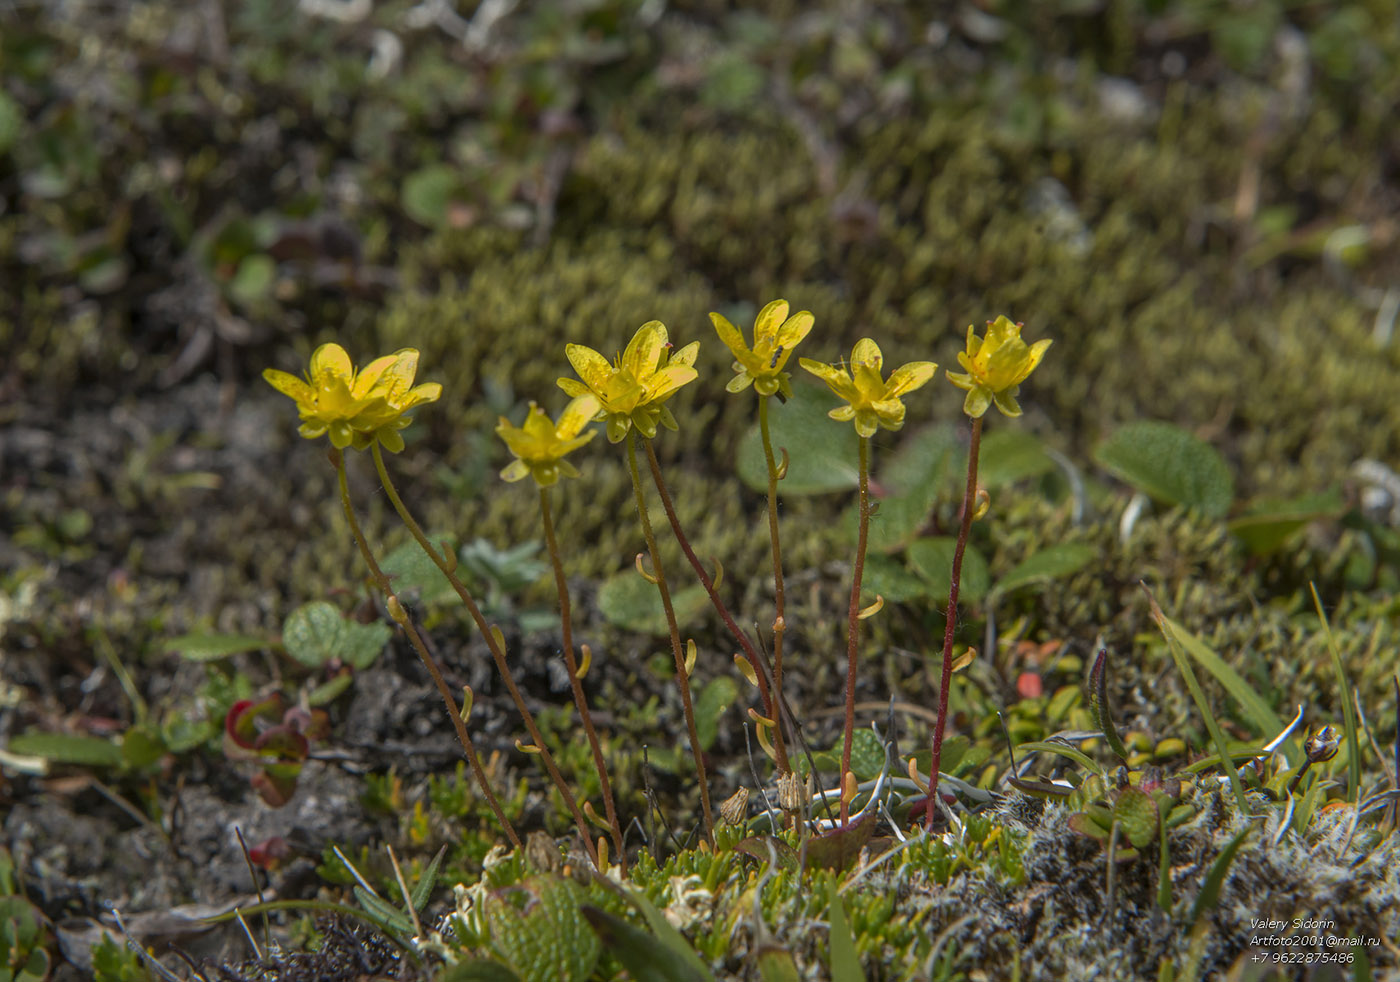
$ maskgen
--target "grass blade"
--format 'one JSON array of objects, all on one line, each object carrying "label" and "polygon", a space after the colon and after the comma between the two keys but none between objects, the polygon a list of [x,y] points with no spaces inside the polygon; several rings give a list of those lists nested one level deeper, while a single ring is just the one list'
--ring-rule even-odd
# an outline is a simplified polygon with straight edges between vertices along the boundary
[{"label": "grass blade", "polygon": [[[1192,698],[1202,715],[1230,781],[1239,809],[1244,816],[1250,813],[1244,786],[1238,771],[1233,762],[1218,723],[1211,712],[1205,696],[1183,651],[1172,624],[1166,617],[1145,582],[1143,588],[1149,599],[1151,615],[1162,631],[1167,641],[1169,651],[1185,681]],[[1283,728],[1280,722],[1273,732]]]},{"label": "grass blade", "polygon": [[1310,581],[1310,589],[1318,616],[1321,621],[1342,696],[1344,708],[1344,727],[1348,752],[1346,801],[1353,803],[1357,802],[1360,786],[1360,748],[1357,721],[1352,699],[1352,689],[1347,679],[1341,656],[1315,586]]},{"label": "grass blade", "polygon": [[1161,613],[1154,603],[1154,618],[1160,617],[1158,622],[1164,634],[1170,633],[1179,645],[1216,678],[1241,707],[1246,718],[1259,736],[1270,737],[1284,730],[1285,724],[1262,697],[1228,664],[1216,653],[1191,633]]}]

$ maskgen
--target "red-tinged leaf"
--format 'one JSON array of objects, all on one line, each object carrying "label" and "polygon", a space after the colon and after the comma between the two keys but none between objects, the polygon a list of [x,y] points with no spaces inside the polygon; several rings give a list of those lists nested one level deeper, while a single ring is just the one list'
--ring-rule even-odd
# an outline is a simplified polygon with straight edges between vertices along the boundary
[{"label": "red-tinged leaf", "polygon": [[235,744],[245,749],[253,749],[259,737],[259,720],[280,721],[284,712],[283,698],[280,693],[275,692],[264,700],[240,700],[230,708],[225,721],[226,733]]},{"label": "red-tinged leaf", "polygon": [[254,749],[261,755],[285,762],[299,762],[306,759],[309,752],[309,744],[306,737],[286,725],[271,728],[260,735],[254,745]]},{"label": "red-tinged leaf", "polygon": [[876,817],[874,812],[870,811],[853,823],[813,837],[806,842],[806,869],[827,869],[839,872],[843,871],[855,863],[862,849],[869,843],[875,827]]},{"label": "red-tinged leaf", "polygon": [[1040,697],[1044,690],[1042,677],[1036,672],[1022,672],[1018,677],[1016,683],[1017,692],[1022,698],[1031,699]]},{"label": "red-tinged leaf", "polygon": [[252,777],[250,783],[265,803],[274,808],[279,808],[288,803],[295,792],[300,768],[299,764],[271,765]]}]

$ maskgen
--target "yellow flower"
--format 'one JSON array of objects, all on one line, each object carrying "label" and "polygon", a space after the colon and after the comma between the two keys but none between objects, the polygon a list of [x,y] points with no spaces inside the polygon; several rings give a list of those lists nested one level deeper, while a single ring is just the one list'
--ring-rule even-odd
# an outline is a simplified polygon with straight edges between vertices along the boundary
[{"label": "yellow flower", "polygon": [[302,421],[299,434],[311,440],[327,434],[338,450],[350,446],[363,451],[377,439],[391,452],[400,452],[405,444],[399,431],[411,422],[404,414],[415,406],[439,399],[442,387],[437,382],[413,386],[419,353],[410,347],[377,359],[357,372],[346,352],[339,344],[327,343],[314,350],[304,380],[275,369],[266,369],[262,375],[269,384],[295,401]]},{"label": "yellow flower", "polygon": [[1028,346],[1019,336],[1023,326],[1000,315],[995,322],[988,322],[985,339],[976,337],[973,325],[967,328],[966,351],[958,354],[958,361],[967,374],[947,372],[948,379],[955,385],[967,391],[963,412],[974,418],[981,417],[993,402],[1002,413],[1010,417],[1019,416],[1022,411],[1015,399],[1019,386],[1038,365],[1052,341],[1046,338]]},{"label": "yellow flower", "polygon": [[805,358],[799,360],[801,367],[825,381],[834,392],[849,404],[828,412],[831,418],[841,421],[854,420],[857,433],[864,438],[873,435],[879,427],[897,431],[904,423],[905,409],[900,397],[928,383],[938,366],[931,362],[912,362],[897,368],[886,382],[881,376],[882,356],[878,346],[872,339],[864,338],[857,342],[852,352],[849,371]]},{"label": "yellow flower", "polygon": [[557,424],[550,421],[547,413],[532,401],[524,426],[517,428],[502,416],[496,431],[517,459],[501,471],[501,477],[510,482],[518,481],[530,474],[541,488],[553,485],[562,477],[577,478],[580,472],[563,457],[585,444],[596,435],[596,431],[581,432],[598,411],[598,400],[591,393],[573,399],[563,411]]},{"label": "yellow flower", "polygon": [[736,376],[726,386],[727,391],[736,394],[752,384],[761,395],[768,396],[780,393],[784,399],[791,397],[790,375],[783,370],[796,345],[805,338],[813,326],[814,316],[806,310],[788,317],[789,304],[784,300],[773,300],[761,310],[755,322],[753,349],[747,347],[740,331],[720,314],[711,312],[710,317],[721,340],[734,355]]},{"label": "yellow flower", "polygon": [[698,374],[693,366],[699,346],[696,341],[673,353],[664,324],[652,320],[639,328],[623,353],[611,364],[598,352],[584,345],[566,344],[566,356],[582,381],[561,377],[557,384],[572,397],[593,394],[599,403],[597,419],[607,421],[607,434],[611,442],[620,442],[633,425],[648,438],[655,437],[658,423],[672,430],[678,429],[676,421],[664,402],[682,386],[695,379]]}]

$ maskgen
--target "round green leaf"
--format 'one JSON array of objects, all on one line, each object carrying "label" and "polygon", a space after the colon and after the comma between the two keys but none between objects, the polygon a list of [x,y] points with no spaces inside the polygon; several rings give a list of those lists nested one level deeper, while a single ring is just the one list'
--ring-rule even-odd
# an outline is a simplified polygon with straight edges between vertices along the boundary
[{"label": "round green leaf", "polygon": [[[951,574],[956,542],[953,537],[928,537],[917,540],[909,547],[908,556],[911,567],[929,584],[929,592],[934,598],[947,597],[951,586]],[[959,601],[974,604],[985,597],[990,587],[990,575],[985,558],[972,545],[965,547],[960,585]]]},{"label": "round green leaf", "polygon": [[992,491],[1023,480],[1039,476],[1054,470],[1056,465],[1046,452],[1040,440],[1021,429],[994,429],[982,439],[979,455],[978,484]]},{"label": "round green leaf", "polygon": [[[770,433],[776,462],[781,466],[781,448],[786,448],[789,460],[787,475],[777,486],[781,495],[816,494],[850,490],[858,485],[858,438],[851,423],[831,420],[826,413],[841,403],[827,388],[804,383],[793,378],[794,397],[783,403],[775,399],[770,404]],[[760,430],[755,425],[740,442],[737,469],[741,480],[752,489],[766,492],[768,477]],[[751,393],[745,392],[739,397],[754,398]]]},{"label": "round green leaf", "polygon": [[1210,445],[1172,424],[1151,421],[1130,424],[1119,429],[1096,447],[1094,455],[1097,462],[1137,489],[1166,503],[1195,509],[1212,518],[1221,518],[1229,511],[1234,491],[1232,476],[1222,455]]},{"label": "round green leaf", "polygon": [[283,644],[288,654],[296,660],[309,667],[317,668],[336,657],[343,618],[336,606],[324,601],[316,601],[304,605],[293,612],[284,622],[283,633]]},{"label": "round green leaf", "polygon": [[[609,578],[600,587],[598,598],[599,608],[610,623],[633,631],[659,636],[669,634],[669,629],[657,586],[647,581],[634,570],[628,570]],[[672,602],[678,623],[684,625],[699,617],[709,602],[703,586],[696,584],[672,593]]]},{"label": "round green leaf", "polygon": [[409,175],[404,183],[401,194],[403,208],[410,218],[428,227],[440,227],[446,223],[450,203],[459,187],[459,178],[456,168],[446,164],[434,164],[420,169]]},{"label": "round green leaf", "polygon": [[862,580],[862,605],[872,603],[877,594],[890,603],[906,603],[929,597],[928,584],[893,557],[881,555],[869,555],[866,560]]},{"label": "round green leaf", "polygon": [[738,697],[738,685],[731,676],[725,675],[711,680],[703,689],[696,701],[694,714],[698,737],[702,750],[709,750],[718,736],[719,722],[725,712]]}]

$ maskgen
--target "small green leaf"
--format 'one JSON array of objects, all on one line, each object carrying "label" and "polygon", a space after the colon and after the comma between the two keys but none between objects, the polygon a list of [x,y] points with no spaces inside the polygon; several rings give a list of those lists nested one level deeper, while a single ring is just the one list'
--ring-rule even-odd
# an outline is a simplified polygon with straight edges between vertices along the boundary
[{"label": "small green leaf", "polygon": [[595,906],[585,905],[579,909],[601,940],[606,951],[617,959],[635,982],[711,982],[712,976],[697,970],[691,961],[653,935]]},{"label": "small green leaf", "polygon": [[[770,404],[770,432],[775,454],[781,457],[780,448],[787,449],[789,464],[786,476],[778,485],[782,496],[819,494],[850,490],[858,486],[858,438],[851,424],[834,421],[826,415],[837,403],[829,390],[793,378],[793,397],[784,404],[775,401]],[[737,470],[742,481],[753,490],[766,492],[768,477],[760,430],[754,425],[740,442]]]},{"label": "small green leaf", "polygon": [[460,178],[456,168],[450,165],[441,163],[427,166],[415,171],[405,179],[401,194],[402,205],[406,214],[415,221],[430,228],[440,228],[448,222],[450,206],[460,188]]},{"label": "small green leaf", "polygon": [[500,962],[487,959],[473,959],[445,967],[437,977],[437,982],[521,982],[520,977]]},{"label": "small green leaf", "polygon": [[266,638],[247,635],[232,635],[208,633],[191,633],[167,640],[163,649],[167,653],[177,653],[187,660],[195,662],[207,662],[216,661],[240,653],[257,650],[269,646]]},{"label": "small green leaf", "polygon": [[1234,494],[1233,478],[1223,457],[1215,448],[1191,434],[1169,423],[1147,421],[1129,424],[1116,431],[1096,447],[1093,455],[1099,463],[1134,487],[1165,503],[1194,509],[1211,518],[1223,518],[1229,510]]},{"label": "small green leaf", "polygon": [[718,735],[720,720],[729,707],[738,697],[738,685],[731,676],[725,675],[712,680],[704,687],[695,703],[694,714],[698,737],[701,748],[708,751],[713,745]]},{"label": "small green leaf", "polygon": [[1040,440],[1023,429],[1004,428],[993,430],[982,439],[979,455],[978,472],[978,484],[992,491],[1053,471],[1056,465],[1046,452]]},{"label": "small green leaf", "polygon": [[259,252],[244,257],[239,264],[236,272],[228,287],[230,296],[237,302],[246,306],[254,304],[266,298],[271,292],[276,276],[276,263],[271,256]]},{"label": "small green leaf", "polygon": [[325,706],[332,702],[348,689],[353,682],[353,675],[347,671],[341,671],[325,682],[315,687],[307,696],[308,705],[314,707]]},{"label": "small green leaf", "polygon": [[1129,755],[1127,749],[1116,730],[1107,698],[1107,648],[1101,648],[1092,667],[1089,682],[1089,702],[1091,714],[1096,724],[1105,737],[1111,750],[1125,762]]},{"label": "small green leaf", "polygon": [[1049,546],[1038,551],[1017,565],[1000,579],[995,586],[995,594],[1005,594],[1024,586],[1071,575],[1084,568],[1098,556],[1097,550],[1086,544],[1062,543]]},{"label": "small green leaf", "polygon": [[[868,525],[867,548],[870,554],[892,553],[905,548],[918,534],[928,520],[933,505],[923,495],[916,493],[908,496],[884,497],[872,503],[872,514]],[[859,504],[855,503],[844,511],[842,520],[849,543],[854,544],[858,540],[859,517]]]},{"label": "small green leaf", "polygon": [[669,961],[672,957],[688,967],[689,974],[675,976],[674,982],[712,982],[713,975],[684,937],[666,918],[664,914],[652,904],[638,891],[626,891],[627,899],[641,912]]},{"label": "small green leaf", "polygon": [[890,556],[872,554],[867,556],[862,579],[862,604],[872,603],[876,595],[882,596],[888,603],[906,603],[927,598],[930,594],[927,582],[904,566],[900,561]]},{"label": "small green leaf", "polygon": [[1253,555],[1260,556],[1269,554],[1280,548],[1297,532],[1314,521],[1340,517],[1346,508],[1339,487],[1323,493],[1308,495],[1286,501],[1262,500],[1251,503],[1246,513],[1228,523],[1230,531],[1239,538]]},{"label": "small green leaf", "polygon": [[[629,630],[659,636],[667,635],[669,630],[658,588],[643,578],[632,568],[605,580],[598,592],[598,605],[606,619],[611,623]],[[709,600],[703,586],[697,584],[672,593],[671,598],[678,624],[683,626],[696,620],[708,606]]]},{"label": "small green leaf", "polygon": [[167,748],[160,735],[140,726],[132,726],[123,736],[121,747],[122,756],[127,767],[134,769],[143,768],[158,761],[166,753]]},{"label": "small green leaf", "polygon": [[830,831],[806,839],[806,869],[826,869],[841,872],[855,863],[861,851],[869,841],[875,828],[876,814],[872,808],[849,825],[838,827]]},{"label": "small green leaf", "polygon": [[345,619],[334,605],[324,601],[315,601],[298,608],[284,621],[283,644],[289,656],[309,667],[318,668],[337,658],[359,670],[368,667],[382,651],[392,634],[388,626],[380,622],[364,625]]},{"label": "small green leaf", "polygon": [[1157,803],[1151,796],[1135,787],[1129,786],[1120,791],[1114,803],[1114,817],[1121,823],[1122,829],[1131,844],[1138,849],[1144,848],[1156,838],[1160,817]]},{"label": "small green leaf", "polygon": [[[886,758],[886,750],[876,735],[871,729],[858,729],[852,735],[851,769],[859,782],[875,779],[883,769]],[[834,748],[838,761],[842,746],[839,745]]]},{"label": "small green leaf", "polygon": [[24,115],[17,103],[8,95],[4,91],[0,91],[0,154],[4,154],[12,146],[16,143],[22,131],[24,123]]},{"label": "small green leaf", "polygon": [[[929,584],[932,597],[946,598],[950,592],[952,564],[957,540],[951,537],[926,537],[916,541],[907,549],[910,566]],[[990,585],[990,576],[986,561],[974,546],[967,545],[964,553],[959,595],[959,602],[974,604],[986,596]]]},{"label": "small green leaf", "polygon": [[[940,495],[957,492],[957,475],[954,468],[957,440],[955,428],[950,425],[944,424],[927,427],[905,438],[896,451],[880,471],[881,481],[892,487],[899,496],[921,495],[930,508]],[[958,460],[959,469],[965,462]]]},{"label": "small green leaf", "polygon": [[1239,849],[1253,829],[1253,825],[1246,825],[1226,844],[1212,865],[1193,904],[1190,919],[1191,924],[1195,923],[1201,914],[1217,905],[1221,887]]},{"label": "small green leaf", "polygon": [[786,949],[770,942],[769,944],[758,949],[756,957],[760,979],[764,982],[798,982],[801,978],[792,953]]},{"label": "small green leaf", "polygon": [[87,766],[120,768],[124,762],[121,746],[110,740],[87,735],[36,731],[32,730],[11,738],[7,748],[11,753],[39,757],[55,763]]},{"label": "small green leaf", "polygon": [[[440,606],[460,602],[460,598],[447,577],[415,540],[409,540],[393,550],[382,560],[381,567],[390,578],[392,588],[406,603],[417,597],[416,602],[429,606]],[[437,543],[440,539],[429,536],[430,541]],[[447,539],[449,548],[453,545],[452,539]]]},{"label": "small green leaf", "polygon": [[835,880],[829,886],[829,909],[828,913],[829,935],[829,946],[831,958],[830,971],[832,979],[844,982],[855,982],[866,978],[857,953],[853,933],[840,897]]}]

